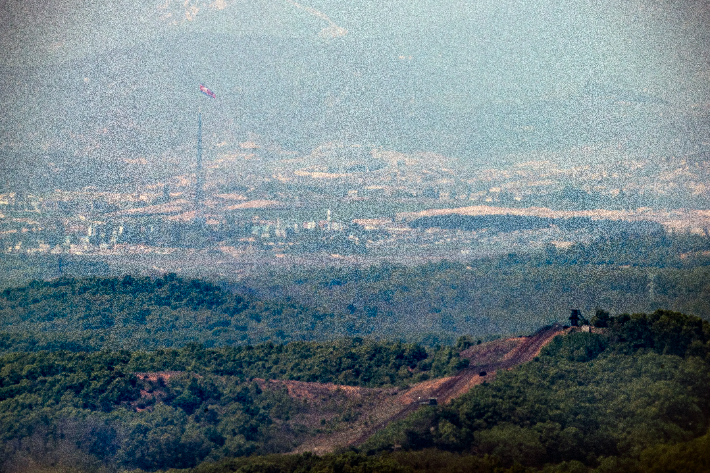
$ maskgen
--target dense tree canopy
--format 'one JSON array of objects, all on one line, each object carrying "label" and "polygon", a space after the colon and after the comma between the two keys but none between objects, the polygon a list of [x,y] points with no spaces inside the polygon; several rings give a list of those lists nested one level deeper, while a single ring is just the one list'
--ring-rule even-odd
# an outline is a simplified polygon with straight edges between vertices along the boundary
[{"label": "dense tree canopy", "polygon": [[265,302],[244,294],[234,294],[206,281],[181,279],[172,273],[159,278],[125,276],[121,278],[62,278],[51,281],[34,281],[23,287],[5,289],[0,295],[0,352],[35,349],[86,351],[127,348],[142,349],[177,346],[190,342],[198,342],[207,346],[250,344],[268,341],[279,342],[334,338],[336,334],[362,331],[357,321],[311,310],[299,305],[281,302]]},{"label": "dense tree canopy", "polygon": [[699,319],[668,311],[658,311],[652,314],[625,314],[608,318],[608,326],[603,333],[575,333],[554,339],[535,360],[512,371],[500,372],[494,382],[479,389],[475,389],[443,408],[423,410],[372,439],[366,449],[381,450],[399,444],[408,449],[436,448],[460,453],[493,455],[510,467],[514,462],[536,468],[548,463],[580,462],[591,467],[600,466],[603,457],[638,459],[643,452],[658,445],[688,442],[707,433],[710,423],[710,324]]},{"label": "dense tree canopy", "polygon": [[[5,458],[17,459],[22,453],[42,456],[35,443],[47,449],[68,448],[63,442],[71,442],[71,452],[88,465],[97,462],[106,465],[154,470],[169,467],[190,467],[205,459],[289,451],[315,430],[299,421],[289,422],[290,418],[302,412],[305,406],[288,396],[281,386],[263,384],[263,379],[285,379],[364,386],[385,386],[400,385],[449,374],[461,368],[463,362],[450,346],[428,351],[414,344],[346,339],[329,343],[297,342],[285,345],[268,344],[207,349],[200,345],[190,344],[180,349],[163,349],[155,351],[45,352],[13,353],[0,357],[0,440]],[[326,427],[333,428],[339,422],[347,422],[346,416],[335,416]]]},{"label": "dense tree canopy", "polygon": [[364,268],[352,267],[263,271],[239,282],[212,283],[169,274],[154,278],[142,277],[62,278],[51,281],[36,281],[0,292],[0,353],[16,350],[56,349],[80,350],[169,348],[195,341],[209,347],[295,341],[328,340],[346,336],[408,340],[431,346],[452,343],[463,334],[482,340],[499,335],[534,331],[539,326],[566,319],[568,307],[575,307],[590,315],[600,306],[612,311],[651,311],[663,307],[710,319],[710,239],[702,236],[658,233],[650,235],[632,234],[561,248],[550,245],[538,253],[508,255],[463,262],[439,262],[414,267],[386,264]]},{"label": "dense tree canopy", "polygon": [[408,340],[430,344],[452,343],[461,335],[468,334],[481,339],[500,334],[530,332],[542,325],[566,319],[569,307],[575,307],[590,315],[600,306],[615,312],[633,311],[646,312],[667,308],[710,320],[710,239],[697,235],[677,235],[660,232],[650,235],[629,234],[613,236],[565,248],[548,245],[541,251],[532,253],[516,253],[461,262],[442,261],[413,267],[386,263],[366,268],[338,267],[315,271],[305,268],[266,271],[241,282],[240,291],[253,291],[265,300],[278,300],[284,297],[323,313],[342,314],[365,321],[365,329],[391,337],[406,335]]},{"label": "dense tree canopy", "polygon": [[446,375],[466,366],[451,346],[428,351],[419,345],[351,339],[336,341],[211,348],[191,343],[182,348],[150,351],[46,352],[11,353],[0,357],[0,443],[6,472],[27,465],[28,459],[72,466],[82,472],[123,468],[147,470],[194,467],[203,472],[238,471],[405,471],[523,471],[542,467],[546,471],[656,471],[676,461],[689,472],[698,465],[685,457],[686,453],[706,462],[710,422],[710,324],[695,317],[667,311],[613,316],[600,311],[594,317],[598,333],[579,332],[555,338],[535,360],[510,371],[500,371],[494,381],[478,387],[448,405],[426,407],[381,431],[357,452],[326,456],[250,456],[289,451],[309,437],[348,422],[347,407],[334,399],[316,427],[303,423],[305,403],[289,395],[283,385],[264,382],[262,377],[368,386],[390,386]]}]

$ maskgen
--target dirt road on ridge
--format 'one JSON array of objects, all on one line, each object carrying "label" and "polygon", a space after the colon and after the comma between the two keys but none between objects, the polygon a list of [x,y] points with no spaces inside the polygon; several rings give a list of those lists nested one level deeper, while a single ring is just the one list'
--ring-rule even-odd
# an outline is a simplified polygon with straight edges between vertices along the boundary
[{"label": "dirt road on ridge", "polygon": [[[538,355],[541,349],[557,335],[565,331],[562,325],[555,324],[542,328],[529,337],[524,337],[522,341],[499,361],[479,365],[473,364],[454,376],[440,380],[429,388],[420,385],[432,384],[430,382],[420,383],[414,386],[398,395],[399,400],[402,404],[402,408],[392,415],[363,430],[357,431],[357,436],[348,442],[346,446],[357,446],[362,444],[375,433],[391,423],[405,418],[420,407],[417,401],[420,397],[423,401],[432,398],[436,398],[439,404],[444,404],[466,393],[474,386],[493,379],[497,370],[509,369],[520,364],[531,361]],[[487,372],[485,376],[479,375],[483,371]]]},{"label": "dirt road on ridge", "polygon": [[[500,361],[478,365],[474,364],[463,370],[450,381],[444,384],[429,396],[437,398],[438,403],[447,403],[453,399],[467,392],[471,387],[484,381],[492,379],[496,371],[508,369],[523,363],[531,361],[538,355],[541,349],[557,335],[565,330],[559,323],[542,328],[532,335],[526,338]],[[486,372],[486,376],[480,376],[480,372]]]}]

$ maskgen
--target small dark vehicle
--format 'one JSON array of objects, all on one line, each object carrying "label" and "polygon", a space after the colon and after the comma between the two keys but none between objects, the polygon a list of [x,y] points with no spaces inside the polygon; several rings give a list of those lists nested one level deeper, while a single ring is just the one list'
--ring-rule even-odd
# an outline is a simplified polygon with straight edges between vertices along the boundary
[{"label": "small dark vehicle", "polygon": [[438,405],[437,398],[434,398],[422,399],[421,396],[418,400],[418,404],[421,405]]},{"label": "small dark vehicle", "polygon": [[481,376],[482,377],[487,375],[487,372],[484,370],[483,370],[479,372],[479,376]]}]

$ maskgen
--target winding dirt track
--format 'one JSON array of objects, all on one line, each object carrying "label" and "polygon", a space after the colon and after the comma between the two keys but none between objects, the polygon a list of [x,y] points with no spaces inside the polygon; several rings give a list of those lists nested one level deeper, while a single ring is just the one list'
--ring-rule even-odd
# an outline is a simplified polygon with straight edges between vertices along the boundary
[{"label": "winding dirt track", "polygon": [[[310,451],[320,454],[334,450],[337,446],[342,447],[359,446],[377,432],[391,423],[405,418],[420,407],[418,399],[436,398],[439,404],[445,404],[466,393],[474,386],[493,379],[497,370],[508,369],[531,360],[538,355],[541,349],[557,335],[565,331],[561,325],[555,324],[542,328],[529,337],[524,337],[519,344],[498,361],[478,365],[474,364],[451,377],[419,383],[391,398],[386,404],[381,406],[382,413],[375,423],[345,432],[339,432],[337,441],[333,438],[314,439],[298,448],[296,452]],[[483,376],[479,375],[483,371],[487,373]]]},{"label": "winding dirt track", "polygon": [[[424,399],[436,398],[438,403],[447,403],[469,391],[472,387],[494,377],[496,371],[503,369],[509,369],[520,364],[531,361],[538,355],[544,345],[550,342],[554,337],[564,330],[561,325],[557,324],[544,327],[526,339],[499,362],[486,364],[478,366],[474,365],[461,371],[458,375],[448,378],[436,388],[430,391],[429,396],[420,396]],[[402,419],[421,406],[415,401],[408,404],[399,412],[390,418],[377,424],[354,440],[349,446],[355,446],[360,445],[376,432],[392,422]],[[487,372],[485,376],[480,376],[483,371]]]},{"label": "winding dirt track", "polygon": [[[441,386],[432,397],[436,397],[439,403],[447,403],[453,399],[467,392],[473,385],[481,383],[475,382],[477,378],[484,380],[489,379],[499,370],[508,369],[526,362],[532,361],[540,353],[541,349],[557,335],[565,330],[560,324],[543,327],[534,334],[526,338],[500,361],[481,365],[473,365],[454,376],[451,382]],[[488,374],[484,376],[479,376],[484,370]]]}]

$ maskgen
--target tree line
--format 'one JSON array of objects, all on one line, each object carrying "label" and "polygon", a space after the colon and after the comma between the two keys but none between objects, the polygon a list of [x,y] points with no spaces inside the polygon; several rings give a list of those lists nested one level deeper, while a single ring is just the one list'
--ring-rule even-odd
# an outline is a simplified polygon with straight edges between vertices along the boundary
[{"label": "tree line", "polygon": [[710,421],[710,324],[698,318],[668,311],[615,315],[599,310],[591,320],[597,333],[578,332],[555,338],[533,362],[497,374],[495,381],[478,386],[448,405],[426,407],[382,430],[357,450],[325,456],[268,456],[290,451],[309,437],[347,426],[346,405],[332,400],[329,420],[315,426],[304,421],[310,411],[307,402],[289,396],[283,386],[260,381],[265,377],[377,387],[408,384],[453,373],[467,365],[452,346],[431,350],[415,344],[354,339],[333,341],[212,348],[190,343],[182,348],[147,351],[49,352],[18,352],[0,356],[0,440],[4,472],[32,464],[70,465],[79,471],[154,470],[187,467],[204,472],[239,471],[482,471],[653,471],[676,462],[692,472],[707,457]]},{"label": "tree line", "polygon": [[514,370],[497,373],[495,381],[473,390],[446,406],[424,409],[381,432],[362,447],[369,453],[388,451],[397,445],[406,450],[419,451],[432,448],[458,454],[495,457],[505,469],[517,465],[533,469],[565,464],[574,471],[645,471],[638,465],[647,464],[647,458],[707,444],[710,420],[710,324],[697,318],[669,311],[612,316],[600,310],[592,320],[602,333],[575,333],[554,339],[535,360]]},{"label": "tree line", "polygon": [[6,461],[2,467],[9,471],[28,456],[37,460],[66,451],[70,459],[91,470],[93,465],[108,469],[123,468],[159,469],[194,466],[203,461],[247,455],[288,452],[308,437],[348,421],[342,413],[342,403],[335,406],[329,421],[314,427],[302,418],[309,406],[290,397],[284,388],[259,381],[265,379],[296,380],[369,387],[398,386],[451,374],[467,365],[451,346],[428,351],[419,345],[356,339],[345,339],[328,343],[298,342],[282,345],[270,343],[254,346],[211,348],[192,343],[180,349],[162,349],[154,351],[101,351],[89,353],[63,351],[16,352],[0,357],[0,454]]}]

